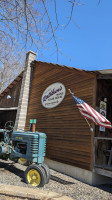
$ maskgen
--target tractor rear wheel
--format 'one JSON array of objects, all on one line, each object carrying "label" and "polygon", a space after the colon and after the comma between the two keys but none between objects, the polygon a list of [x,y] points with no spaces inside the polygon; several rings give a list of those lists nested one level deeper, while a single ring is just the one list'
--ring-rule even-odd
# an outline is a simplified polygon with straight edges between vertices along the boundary
[{"label": "tractor rear wheel", "polygon": [[40,166],[44,169],[46,177],[45,181],[46,185],[49,181],[50,179],[50,170],[48,166],[44,163]]},{"label": "tractor rear wheel", "polygon": [[46,176],[44,171],[43,168],[38,165],[31,165],[29,166],[28,166],[24,174],[25,179],[26,183],[32,185],[34,187],[42,187],[44,186],[46,181],[45,180]]},{"label": "tractor rear wheel", "polygon": [[18,161],[18,163],[22,165],[26,165],[27,167],[28,163],[27,159],[23,158],[19,158]]}]

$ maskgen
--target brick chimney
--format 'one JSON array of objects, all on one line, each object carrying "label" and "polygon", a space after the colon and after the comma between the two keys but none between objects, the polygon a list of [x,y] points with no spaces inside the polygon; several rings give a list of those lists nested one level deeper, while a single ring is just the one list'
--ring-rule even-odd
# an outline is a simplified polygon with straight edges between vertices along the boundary
[{"label": "brick chimney", "polygon": [[24,71],[23,76],[21,88],[19,100],[17,113],[16,118],[15,125],[14,129],[19,131],[20,129],[24,131],[25,127],[26,118],[27,112],[28,103],[29,95],[30,86],[31,72],[31,64],[35,59],[36,55],[37,54],[32,51],[28,51],[30,52],[26,53],[26,59]]}]

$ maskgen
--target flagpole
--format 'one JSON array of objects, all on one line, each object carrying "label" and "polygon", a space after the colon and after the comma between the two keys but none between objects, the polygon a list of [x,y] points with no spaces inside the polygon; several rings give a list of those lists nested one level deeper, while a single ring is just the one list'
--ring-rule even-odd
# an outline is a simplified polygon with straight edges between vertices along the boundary
[{"label": "flagpole", "polygon": [[[84,118],[89,126],[91,132],[93,132],[93,129],[86,118],[84,116]],[[70,89],[67,90],[71,93],[70,94],[74,95],[74,93],[72,93]]]},{"label": "flagpole", "polygon": [[75,94],[73,93],[72,93],[70,89],[67,90],[71,93],[69,94]]},{"label": "flagpole", "polygon": [[93,129],[86,118],[84,118],[89,126],[91,132],[93,132]]}]

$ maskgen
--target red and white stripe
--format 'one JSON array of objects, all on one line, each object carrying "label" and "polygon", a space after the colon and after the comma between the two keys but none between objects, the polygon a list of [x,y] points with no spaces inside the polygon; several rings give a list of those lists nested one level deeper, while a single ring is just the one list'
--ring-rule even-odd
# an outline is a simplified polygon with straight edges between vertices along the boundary
[{"label": "red and white stripe", "polygon": [[80,112],[84,117],[88,119],[93,120],[96,125],[99,125],[106,128],[110,128],[111,130],[112,126],[110,121],[109,121],[102,115],[96,111],[90,106],[86,103],[82,103],[84,104],[76,104],[78,107]]}]

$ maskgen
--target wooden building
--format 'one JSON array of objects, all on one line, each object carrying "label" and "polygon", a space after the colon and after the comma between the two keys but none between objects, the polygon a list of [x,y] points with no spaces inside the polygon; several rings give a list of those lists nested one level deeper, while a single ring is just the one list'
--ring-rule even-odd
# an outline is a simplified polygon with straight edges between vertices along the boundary
[{"label": "wooden building", "polygon": [[[4,124],[6,120],[16,120],[15,125],[16,129],[22,128],[28,131],[29,127],[29,119],[37,119],[36,130],[47,133],[47,141],[46,162],[50,167],[72,176],[87,183],[92,184],[98,183],[104,178],[103,182],[107,182],[106,177],[112,177],[112,129],[104,129],[89,121],[90,125],[93,129],[92,133],[90,128],[83,116],[82,117],[76,105],[74,100],[70,94],[69,89],[74,93],[74,95],[83,100],[95,109],[103,114],[112,122],[112,70],[88,71],[68,67],[55,64],[37,61],[34,61],[35,57],[34,53],[30,51],[27,53],[26,62],[24,73],[15,79],[15,86],[13,82],[0,96],[0,109],[5,108],[1,110],[0,121]],[[16,100],[11,100],[11,105],[5,100],[8,94],[14,94],[15,91]],[[10,105],[10,112],[4,110]],[[17,112],[13,110],[13,106],[17,108]],[[5,115],[10,118],[4,117]],[[111,181],[112,179],[107,179]]]},{"label": "wooden building", "polygon": [[17,78],[0,94],[0,128],[4,128],[5,123],[10,120],[14,122],[15,123],[16,116],[17,112],[19,99],[21,87],[22,79],[23,75],[23,71],[21,74],[19,74]]}]

